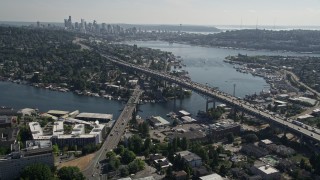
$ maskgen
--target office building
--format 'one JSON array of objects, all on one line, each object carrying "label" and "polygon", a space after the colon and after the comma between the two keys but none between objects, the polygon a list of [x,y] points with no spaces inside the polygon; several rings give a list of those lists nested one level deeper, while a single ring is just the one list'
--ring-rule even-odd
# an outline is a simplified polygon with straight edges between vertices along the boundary
[{"label": "office building", "polygon": [[49,167],[53,167],[54,165],[54,157],[52,151],[52,146],[50,141],[27,141],[26,144],[26,149],[21,150],[17,152],[14,152],[8,155],[4,158],[0,160],[0,179],[2,180],[13,179],[19,178],[19,174],[23,171],[24,168],[28,166],[36,163],[40,163],[48,165]]}]

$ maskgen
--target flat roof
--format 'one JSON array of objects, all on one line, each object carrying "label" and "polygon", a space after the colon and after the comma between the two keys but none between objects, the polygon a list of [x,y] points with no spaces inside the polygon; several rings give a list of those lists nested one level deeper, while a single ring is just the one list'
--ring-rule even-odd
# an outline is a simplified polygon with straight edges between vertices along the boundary
[{"label": "flat roof", "polygon": [[184,110],[181,110],[178,112],[185,116],[189,116],[192,115],[188,112]]},{"label": "flat roof", "polygon": [[65,122],[73,123],[77,123],[82,124],[91,125],[91,123],[86,121],[76,119],[72,118],[67,118],[66,117]]},{"label": "flat roof", "polygon": [[186,122],[193,122],[197,121],[189,116],[184,116],[180,118],[182,119],[182,120]]},{"label": "flat roof", "polygon": [[168,125],[171,123],[169,122],[160,116],[155,116],[153,117],[151,117],[159,122],[160,123],[156,123],[154,124],[161,125]]},{"label": "flat roof", "polygon": [[315,109],[311,112],[316,113],[320,112],[320,109]]},{"label": "flat roof", "polygon": [[300,101],[309,103],[313,105],[317,102],[317,100],[305,97],[300,97],[296,98],[291,98],[291,100],[296,101]]},{"label": "flat roof", "polygon": [[258,168],[259,170],[266,174],[271,174],[279,172],[278,170],[268,165],[264,165],[266,166],[262,166]]},{"label": "flat roof", "polygon": [[29,125],[29,127],[33,137],[33,139],[38,139],[40,138],[38,137],[43,135],[43,131],[39,123],[37,122],[30,122]]},{"label": "flat roof", "polygon": [[110,121],[113,117],[113,115],[111,114],[93,113],[89,113],[85,112],[83,113],[81,113],[76,116],[76,118],[82,118],[97,119],[110,119]]},{"label": "flat roof", "polygon": [[73,128],[72,132],[70,133],[74,135],[77,134],[84,134],[85,132],[85,125],[83,124],[76,124]]},{"label": "flat roof", "polygon": [[54,110],[50,110],[46,113],[51,114],[64,115],[68,114],[70,112],[68,111]]},{"label": "flat roof", "polygon": [[105,126],[106,125],[101,124],[97,124],[95,125],[94,126],[94,127],[89,134],[98,134],[102,131]]},{"label": "flat roof", "polygon": [[265,144],[272,144],[273,142],[272,141],[268,139],[265,139],[260,141],[263,142]]},{"label": "flat roof", "polygon": [[315,117],[309,114],[305,114],[305,115],[298,116],[297,119],[303,119],[311,118]]},{"label": "flat roof", "polygon": [[280,104],[287,104],[287,102],[282,101],[278,100],[273,101]]},{"label": "flat roof", "polygon": [[64,130],[63,121],[55,121],[53,124],[53,135],[62,134],[64,133]]},{"label": "flat roof", "polygon": [[94,134],[88,134],[74,135],[70,134],[66,135],[65,134],[61,135],[57,135],[58,140],[59,139],[63,139],[76,138],[89,138],[96,137],[96,135]]},{"label": "flat roof", "polygon": [[213,174],[212,174],[200,177],[201,180],[223,180],[223,179],[219,174],[215,173]]}]

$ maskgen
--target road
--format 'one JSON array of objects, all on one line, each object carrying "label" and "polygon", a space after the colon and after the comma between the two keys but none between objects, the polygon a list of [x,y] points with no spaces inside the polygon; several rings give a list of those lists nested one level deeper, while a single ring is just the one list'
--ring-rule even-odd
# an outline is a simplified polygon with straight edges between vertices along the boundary
[{"label": "road", "polygon": [[[287,130],[316,142],[320,142],[320,134],[314,132],[294,124],[282,117],[277,117],[272,113],[264,109],[259,109],[254,105],[225,93],[221,92],[216,89],[187,79],[183,79],[175,76],[170,75],[166,73],[146,68],[141,66],[128,63],[119,59],[115,57],[101,54],[102,56],[106,58],[113,63],[119,66],[141,72],[159,79],[162,79],[176,84],[204,95],[215,99],[220,102],[225,103],[231,106],[244,111],[245,112],[258,117],[269,122],[270,123],[275,124],[280,127],[287,129]],[[316,130],[318,132],[320,132],[317,128]]]},{"label": "road", "polygon": [[106,157],[106,153],[109,151],[114,149],[118,144],[121,139],[121,138],[125,131],[125,129],[128,123],[132,116],[133,112],[135,109],[140,97],[142,93],[142,91],[139,86],[136,86],[129,100],[128,101],[119,117],[110,131],[110,132],[101,147],[95,154],[95,156],[91,162],[88,166],[83,172],[83,173],[87,179],[105,179],[104,175],[100,176],[101,172],[99,164],[99,162],[105,159]]}]

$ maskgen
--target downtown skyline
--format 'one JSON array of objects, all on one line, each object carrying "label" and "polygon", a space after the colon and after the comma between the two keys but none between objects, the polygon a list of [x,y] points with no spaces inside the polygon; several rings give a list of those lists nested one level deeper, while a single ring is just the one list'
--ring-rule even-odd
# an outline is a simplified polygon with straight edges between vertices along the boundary
[{"label": "downtown skyline", "polygon": [[81,0],[76,1],[72,0],[65,1],[59,0],[53,2],[45,0],[43,1],[35,0],[31,0],[27,2],[20,0],[14,1],[3,1],[0,10],[0,21],[9,21],[32,22],[38,21],[43,22],[60,22],[68,15],[72,15],[77,22],[83,17],[86,21],[91,21],[95,20],[100,23],[117,23],[140,24],[179,24],[202,25],[241,25],[245,26],[249,25],[294,26],[319,26],[320,11],[314,7],[320,7],[320,0],[293,1],[285,0],[278,1],[272,0],[267,2],[250,0],[244,0],[240,2],[233,0],[220,1],[200,0],[164,0],[160,1],[150,0],[139,0],[131,1],[127,0],[111,1],[105,1],[99,0],[92,2]]}]

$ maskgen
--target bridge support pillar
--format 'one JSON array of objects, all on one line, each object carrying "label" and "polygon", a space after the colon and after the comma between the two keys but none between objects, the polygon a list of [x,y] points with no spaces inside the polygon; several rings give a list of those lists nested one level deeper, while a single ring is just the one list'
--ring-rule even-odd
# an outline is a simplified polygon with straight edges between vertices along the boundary
[{"label": "bridge support pillar", "polygon": [[210,102],[211,103],[213,104],[213,108],[215,109],[216,107],[216,103],[215,99],[211,99],[207,98],[206,101],[206,112],[208,112]]}]

